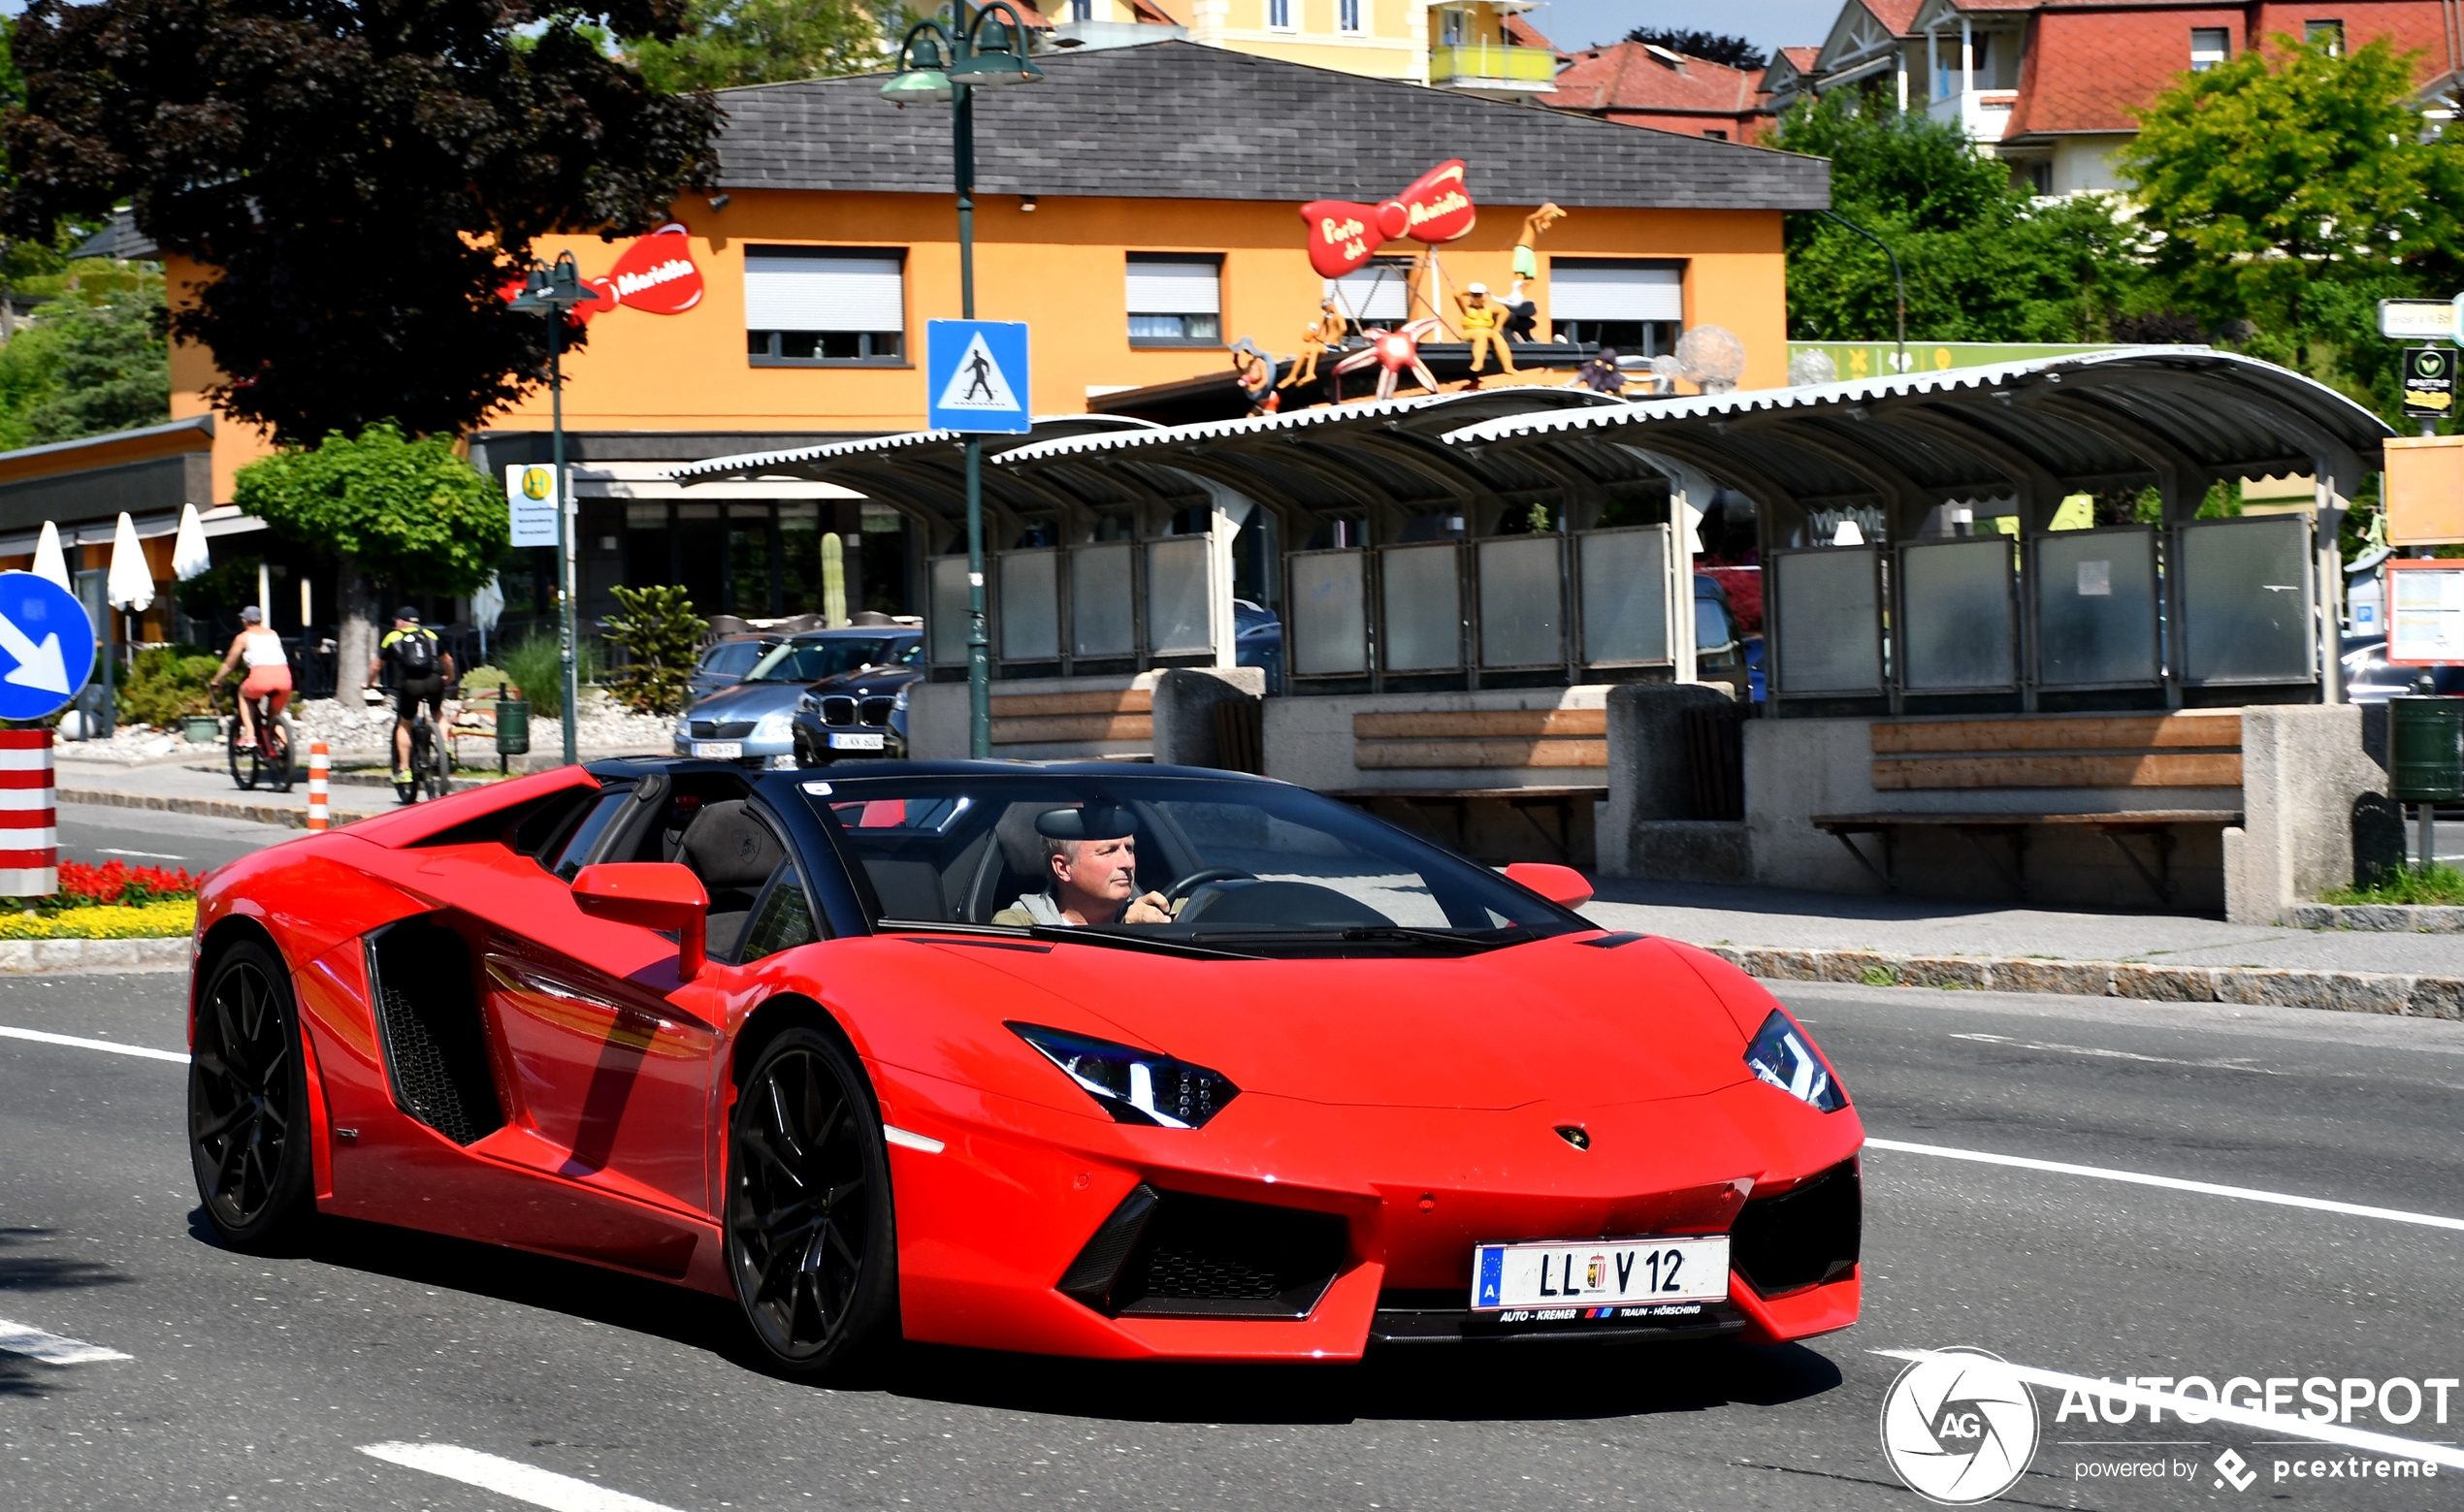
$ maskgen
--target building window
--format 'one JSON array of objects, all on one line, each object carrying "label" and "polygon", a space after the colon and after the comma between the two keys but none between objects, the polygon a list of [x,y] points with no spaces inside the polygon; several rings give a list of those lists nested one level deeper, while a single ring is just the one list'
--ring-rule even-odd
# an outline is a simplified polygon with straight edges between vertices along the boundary
[{"label": "building window", "polygon": [[1126,304],[1130,343],[1134,346],[1220,346],[1220,258],[1130,253],[1126,271]]},{"label": "building window", "polygon": [[1730,135],[1726,129],[1712,128],[1706,128],[1702,134],[1706,139],[1712,140],[1727,141]]},{"label": "building window", "polygon": [[1339,0],[1339,24],[1342,31],[1348,33],[1357,33],[1363,29],[1362,20],[1361,0]]},{"label": "building window", "polygon": [[1553,258],[1548,269],[1548,321],[1561,340],[1614,347],[1623,355],[1656,356],[1671,351],[1684,317],[1682,264],[1626,259]]},{"label": "building window", "polygon": [[2330,55],[2342,56],[2344,52],[2345,24],[2341,18],[2308,19],[2304,24],[2304,42],[2315,43],[2324,41]]},{"label": "building window", "polygon": [[751,366],[905,365],[903,254],[899,251],[750,245],[746,251],[745,303],[748,358]]},{"label": "building window", "polygon": [[2039,197],[2050,197],[2054,194],[2052,165],[2050,161],[2039,160],[2026,165],[2025,172],[2033,194]]},{"label": "building window", "polygon": [[1464,13],[1458,9],[1450,9],[1443,13],[1442,25],[1442,45],[1447,47],[1460,47],[1464,41]]},{"label": "building window", "polygon": [[1357,328],[1399,325],[1411,318],[1411,290],[1410,280],[1415,260],[1409,258],[1375,258],[1367,265],[1338,279],[1323,281],[1324,296],[1334,299],[1338,310]]},{"label": "building window", "polygon": [[2190,32],[2190,71],[2202,72],[2227,61],[2230,56],[2230,33],[2228,28],[2192,28]]},{"label": "building window", "polygon": [[1273,29],[1285,30],[1292,29],[1291,11],[1291,0],[1268,0],[1268,26]]},{"label": "building window", "polygon": [[1093,17],[1093,9],[1092,0],[1070,0],[1070,20],[1080,22],[1090,21]]}]

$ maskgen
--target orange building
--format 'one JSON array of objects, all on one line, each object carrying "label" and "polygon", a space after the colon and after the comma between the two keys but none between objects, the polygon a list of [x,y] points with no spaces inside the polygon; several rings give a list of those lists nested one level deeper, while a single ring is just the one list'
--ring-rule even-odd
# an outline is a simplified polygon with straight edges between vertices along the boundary
[{"label": "orange building", "polygon": [[[1422,250],[1401,241],[1337,287],[1311,268],[1299,207],[1319,197],[1377,203],[1448,158],[1464,158],[1479,222],[1415,286],[1452,322],[1454,293],[1476,280],[1502,295],[1514,285],[1518,227],[1545,200],[1571,212],[1540,241],[1525,286],[1542,336],[1665,352],[1682,327],[1716,323],[1743,339],[1746,388],[1782,385],[1787,363],[1781,213],[1828,204],[1828,164],[1729,143],[1627,130],[1607,122],[1178,42],[1044,56],[1044,82],[979,94],[976,106],[976,315],[1031,324],[1033,409],[1050,415],[1102,407],[1119,392],[1228,372],[1231,342],[1289,355],[1330,293],[1365,325],[1404,317],[1409,300],[1392,261]],[[820,608],[817,531],[850,535],[850,607],[911,608],[921,564],[895,511],[824,485],[746,482],[685,492],[664,476],[678,462],[921,428],[924,417],[924,323],[961,313],[948,110],[891,107],[876,76],[728,90],[717,189],[674,207],[674,226],[634,242],[552,239],[538,252],[573,251],[585,277],[610,279],[619,303],[591,320],[586,349],[567,360],[564,413],[580,503],[584,611],[609,612],[608,587],[627,581],[682,581],[703,607],[756,617]],[[473,459],[491,471],[548,457],[548,397],[542,390],[470,436]],[[229,499],[233,472],[262,449],[261,438],[226,421],[211,434],[211,468],[186,467],[181,485],[201,507]],[[205,353],[182,349],[174,356],[174,418],[202,417],[212,371]],[[508,616],[544,607],[545,564],[508,566]],[[0,531],[10,517],[11,459],[0,456]],[[175,292],[200,274],[174,260]]]}]

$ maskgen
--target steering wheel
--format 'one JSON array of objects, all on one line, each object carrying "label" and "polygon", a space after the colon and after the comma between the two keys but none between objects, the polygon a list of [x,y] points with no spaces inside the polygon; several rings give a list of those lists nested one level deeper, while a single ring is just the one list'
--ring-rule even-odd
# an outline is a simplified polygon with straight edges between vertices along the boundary
[{"label": "steering wheel", "polygon": [[1209,883],[1235,880],[1256,881],[1254,874],[1238,868],[1226,867],[1215,867],[1192,872],[1172,884],[1162,894],[1168,902],[1179,902],[1198,886]]}]

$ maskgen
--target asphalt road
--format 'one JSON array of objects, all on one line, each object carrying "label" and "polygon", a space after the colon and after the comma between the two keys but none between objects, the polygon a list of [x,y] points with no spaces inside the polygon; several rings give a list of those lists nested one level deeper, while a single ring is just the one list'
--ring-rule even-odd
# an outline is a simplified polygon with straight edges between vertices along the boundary
[{"label": "asphalt road", "polygon": [[[264,1260],[226,1253],[207,1239],[185,1161],[178,1063],[0,1036],[0,1318],[130,1357],[63,1365],[0,1351],[0,1505],[12,1508],[642,1508],[633,1501],[520,1500],[367,1455],[361,1446],[412,1440],[474,1450],[673,1508],[1205,1508],[1916,1507],[1877,1449],[1877,1410],[1899,1363],[1874,1351],[1972,1344],[2029,1366],[2085,1376],[2464,1377],[2464,1233],[2420,1224],[1878,1148],[1867,1151],[1866,1306],[1859,1327],[1798,1348],[1413,1355],[1339,1368],[1115,1367],[921,1348],[846,1390],[794,1387],[750,1368],[726,1305],[585,1268],[357,1224],[323,1223],[301,1252]],[[1876,1138],[2464,1217],[2464,1026],[2308,1013],[1887,989],[1792,987],[1786,996],[1823,1041]],[[2042,1392],[2045,1446],[2007,1502],[2060,1507],[2163,1507],[2259,1500],[2392,1509],[2464,1503],[2464,1469],[2433,1482],[2270,1481],[2275,1461],[2340,1452],[2244,1428],[2055,1421],[2058,1392]],[[0,980],[0,1025],[177,1051],[185,978],[150,975]],[[2199,1473],[2159,1483],[2079,1478],[2078,1465],[2164,1459]],[[2464,1439],[2464,1392],[2443,1424],[2361,1425],[2427,1442]],[[2246,1494],[2222,1487],[2206,1465],[2230,1446],[2261,1475]]]},{"label": "asphalt road", "polygon": [[129,809],[83,803],[63,803],[56,810],[59,852],[65,857],[98,865],[116,858],[133,865],[175,866],[200,873],[302,832],[284,827],[153,810]]}]

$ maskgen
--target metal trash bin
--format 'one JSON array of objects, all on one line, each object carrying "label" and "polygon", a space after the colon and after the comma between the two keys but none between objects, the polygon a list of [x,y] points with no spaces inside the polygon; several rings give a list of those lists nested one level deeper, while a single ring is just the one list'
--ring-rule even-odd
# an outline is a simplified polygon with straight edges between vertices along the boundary
[{"label": "metal trash bin", "polygon": [[2425,871],[2435,860],[2432,830],[2433,805],[2464,801],[2464,698],[2435,695],[2424,692],[2389,698],[2389,799],[2418,806],[2418,865]]},{"label": "metal trash bin", "polygon": [[[530,703],[518,697],[501,696],[496,705],[495,741],[501,759],[501,769],[506,765],[505,757],[530,753]],[[508,685],[504,691],[508,693],[518,692]]]}]

